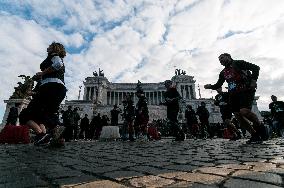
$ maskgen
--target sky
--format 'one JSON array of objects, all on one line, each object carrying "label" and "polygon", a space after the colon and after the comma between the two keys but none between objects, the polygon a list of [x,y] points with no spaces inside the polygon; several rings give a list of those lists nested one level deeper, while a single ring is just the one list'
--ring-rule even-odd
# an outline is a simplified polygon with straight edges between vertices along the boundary
[{"label": "sky", "polygon": [[283,54],[284,44],[284,0],[278,0],[169,0],[25,0],[0,0],[0,87],[0,122],[4,114],[5,106],[4,100],[11,96],[17,83],[23,80],[17,76],[23,74],[32,76],[39,71],[39,65],[45,59],[47,46],[54,41],[62,43],[66,47],[67,55],[64,61],[66,69],[65,79],[66,83],[68,100],[78,99],[79,86],[83,85],[84,79],[99,69],[103,69],[106,77],[112,82],[124,82],[137,83],[137,79],[143,82],[161,82],[172,77],[176,68],[184,70],[195,79],[201,88],[201,94],[203,98],[210,98],[216,95],[215,91],[202,89],[205,84],[217,82],[219,72],[223,69],[218,60],[218,56],[225,52],[230,53],[233,59],[241,59],[256,64],[261,67],[258,83],[258,87],[256,95],[260,96],[258,106],[260,110],[268,110],[271,94],[277,95],[279,100],[283,100],[284,87],[283,83],[284,73],[284,58]]}]

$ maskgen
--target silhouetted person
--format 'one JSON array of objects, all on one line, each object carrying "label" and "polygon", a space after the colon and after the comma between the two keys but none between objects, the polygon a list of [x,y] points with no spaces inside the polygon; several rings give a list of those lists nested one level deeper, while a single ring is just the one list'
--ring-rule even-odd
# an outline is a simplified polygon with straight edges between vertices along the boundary
[{"label": "silhouetted person", "polygon": [[171,130],[172,135],[174,136],[176,141],[183,141],[185,138],[184,134],[180,128],[179,126],[177,117],[180,109],[179,105],[179,101],[181,98],[181,97],[176,88],[173,84],[171,80],[166,80],[164,84],[165,84],[166,89],[167,89],[164,94],[165,102],[164,104],[167,106],[167,119],[168,119],[170,124]]},{"label": "silhouetted person", "polygon": [[[242,60],[233,60],[229,53],[224,53],[219,56],[219,61],[225,68],[220,72],[218,81],[215,85],[208,84],[203,87],[206,89],[213,89],[215,90],[221,87],[225,81],[228,83],[228,90],[230,97],[230,105],[235,116],[242,125],[246,125],[247,130],[251,133],[252,136],[248,143],[260,143],[263,139],[263,129],[258,118],[256,114],[251,111],[252,106],[257,85],[256,83],[259,75],[259,66],[247,62]],[[246,120],[247,119],[253,123],[253,127],[248,123],[245,124]]]},{"label": "silhouetted person", "polygon": [[73,119],[72,115],[73,116],[72,106],[68,106],[68,109],[67,110],[63,112],[62,117],[63,121],[63,125],[65,128],[64,135],[65,141],[70,142],[68,141],[72,140],[73,136],[72,117]]},{"label": "silhouetted person", "polygon": [[136,137],[142,136],[147,139],[148,137],[148,132],[147,128],[149,119],[149,113],[147,104],[147,100],[142,89],[143,88],[138,88],[136,94],[137,98],[138,96],[138,101],[136,105],[135,116],[136,114],[134,126],[135,126],[135,131]]},{"label": "silhouetted person", "polygon": [[86,139],[88,138],[89,130],[89,121],[88,116],[89,115],[85,114],[84,118],[81,119],[80,125],[80,129],[79,138],[82,139]]},{"label": "silhouetted person", "polygon": [[101,118],[100,113],[98,113],[96,117],[95,115],[93,119],[92,121],[93,121],[92,123],[94,127],[94,139],[97,139],[95,140],[99,139],[100,134],[102,130],[103,125],[102,122],[102,116]]},{"label": "silhouetted person", "polygon": [[121,110],[116,104],[112,107],[114,108],[111,110],[111,126],[118,126],[118,117],[121,112]]},{"label": "silhouetted person", "polygon": [[124,108],[123,113],[124,123],[122,133],[123,131],[122,138],[123,140],[127,140],[126,135],[128,132],[128,139],[131,141],[135,141],[134,136],[134,128],[135,110],[134,103],[130,94],[128,94],[127,93],[126,98],[123,102]]},{"label": "silhouetted person", "polygon": [[190,133],[194,136],[197,136],[197,131],[199,131],[195,129],[198,129],[197,125],[198,123],[196,115],[196,113],[192,107],[191,105],[187,105],[186,108],[185,112],[186,126],[185,131],[186,133]]},{"label": "silhouetted person", "polygon": [[282,136],[280,130],[284,128],[284,102],[282,101],[278,101],[276,96],[274,95],[271,96],[272,101],[269,105],[269,109],[271,110],[272,122],[272,127],[274,134],[275,132],[277,136]]},{"label": "silhouetted person", "polygon": [[200,122],[201,136],[203,138],[207,138],[207,135],[209,131],[210,133],[209,126],[209,111],[207,110],[205,102],[201,102],[201,106],[198,107],[196,113],[199,117]]},{"label": "silhouetted person", "polygon": [[72,124],[73,132],[73,139],[76,140],[78,139],[78,123],[80,119],[80,116],[78,112],[78,108],[74,108],[73,110],[71,124]]},{"label": "silhouetted person", "polygon": [[18,108],[19,104],[15,104],[15,106],[11,107],[8,115],[6,124],[9,125],[16,125],[19,114],[18,112]]}]

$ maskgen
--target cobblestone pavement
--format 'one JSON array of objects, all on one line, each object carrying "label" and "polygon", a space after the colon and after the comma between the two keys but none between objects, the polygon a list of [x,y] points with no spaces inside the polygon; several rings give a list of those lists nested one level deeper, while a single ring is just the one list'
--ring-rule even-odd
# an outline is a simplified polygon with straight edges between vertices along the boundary
[{"label": "cobblestone pavement", "polygon": [[249,145],[244,142],[247,140],[234,141],[230,141],[222,139],[194,140],[193,139],[182,142],[174,142],[168,139],[158,141],[144,142],[99,141],[86,142],[82,141],[67,143],[64,148],[56,149],[51,149],[29,145],[0,145],[0,187],[44,187],[85,188],[96,187],[101,188],[148,187],[183,187],[206,188],[217,188],[215,187],[228,188],[240,187],[249,188],[271,188],[284,187],[284,139],[274,139],[261,144]]}]

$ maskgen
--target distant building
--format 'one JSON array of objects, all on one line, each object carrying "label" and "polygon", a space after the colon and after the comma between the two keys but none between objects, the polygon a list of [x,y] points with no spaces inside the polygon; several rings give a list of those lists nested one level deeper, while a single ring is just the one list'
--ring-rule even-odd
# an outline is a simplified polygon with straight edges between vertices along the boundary
[{"label": "distant building", "polygon": [[[84,91],[83,100],[75,100],[65,101],[65,104],[61,106],[66,109],[69,104],[74,107],[78,107],[82,114],[86,113],[91,117],[94,115],[92,114],[98,112],[101,114],[107,114],[110,118],[110,111],[116,103],[123,110],[122,100],[123,101],[127,93],[133,94],[134,105],[138,100],[135,94],[136,90],[137,83],[115,83],[109,82],[107,78],[103,76],[94,75],[94,77],[87,77],[83,83],[84,85]],[[221,122],[221,118],[219,108],[214,105],[213,99],[197,99],[195,89],[195,81],[193,76],[189,76],[185,74],[177,74],[170,79],[176,84],[176,85],[179,92],[182,97],[181,108],[181,113],[182,112],[179,116],[180,121],[184,121],[183,115],[185,110],[185,106],[188,104],[192,105],[195,111],[201,102],[205,102],[206,106],[210,113],[210,122],[214,123]],[[142,83],[141,85],[145,93],[145,95],[148,101],[148,105],[150,118],[150,122],[154,119],[166,119],[166,107],[160,104],[164,99],[163,94],[166,90],[163,82],[159,82],[157,83]],[[123,120],[120,118],[120,122]]]}]

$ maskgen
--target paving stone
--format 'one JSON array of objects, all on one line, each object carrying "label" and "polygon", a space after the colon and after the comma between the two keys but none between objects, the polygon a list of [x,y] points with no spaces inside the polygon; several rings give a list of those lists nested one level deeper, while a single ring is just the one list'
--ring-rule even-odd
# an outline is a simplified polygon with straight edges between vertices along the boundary
[{"label": "paving stone", "polygon": [[85,175],[84,176],[74,177],[70,177],[57,179],[53,179],[52,181],[52,185],[57,186],[65,186],[63,185],[67,186],[67,185],[69,186],[79,184],[91,182],[100,180],[102,180],[98,178],[93,176]]},{"label": "paving stone", "polygon": [[3,184],[4,186],[2,187],[9,188],[27,188],[36,187],[34,188],[40,187],[38,188],[44,187],[48,187],[48,183],[44,181],[39,179],[40,178],[35,178],[29,177],[31,178],[19,179],[15,179],[14,177],[14,181],[7,182],[3,183],[0,184],[0,188]]},{"label": "paving stone", "polygon": [[233,164],[222,164],[224,165],[220,165],[216,167],[225,168],[237,170],[246,170],[250,169],[251,166],[249,165]]},{"label": "paving stone", "polygon": [[273,185],[259,182],[251,181],[247,180],[235,179],[229,179],[229,180],[225,182],[224,187],[227,188],[280,188],[280,186]]},{"label": "paving stone", "polygon": [[166,178],[172,179],[180,175],[185,174],[187,173],[185,172],[170,172],[172,173],[167,173],[159,174],[158,176]]},{"label": "paving stone", "polygon": [[197,168],[199,169],[192,171],[194,172],[198,172],[212,174],[226,176],[230,174],[230,173],[234,171],[233,169],[220,168],[212,167],[206,167],[202,168]]},{"label": "paving stone", "polygon": [[223,179],[224,181],[224,177],[213,175],[204,174],[198,173],[187,173],[176,177],[177,179],[193,182],[208,184],[220,183]]},{"label": "paving stone", "polygon": [[235,177],[238,177],[244,179],[254,180],[263,182],[268,183],[270,183],[280,185],[283,183],[282,178],[280,175],[269,173],[247,173],[249,174],[245,174],[241,175]]},{"label": "paving stone", "polygon": [[176,182],[170,185],[166,186],[163,187],[167,188],[185,188],[192,187],[193,183],[192,182],[182,181],[178,181],[180,182]]},{"label": "paving stone", "polygon": [[135,171],[131,171],[129,170],[127,171],[117,171],[109,172],[102,175],[105,177],[106,177],[118,180],[133,178],[134,177],[145,176],[145,174]]},{"label": "paving stone", "polygon": [[276,165],[271,163],[267,163],[255,162],[249,162],[244,164],[250,165],[254,166],[252,168],[253,171],[267,171],[273,169],[277,168],[276,167]]},{"label": "paving stone", "polygon": [[127,188],[126,186],[119,184],[118,183],[107,180],[103,180],[101,181],[97,181],[86,183],[79,184],[75,185],[66,185],[60,187],[62,188]]},{"label": "paving stone", "polygon": [[181,171],[189,172],[197,168],[196,166],[190,165],[171,165],[167,166],[162,167],[168,169],[172,170]]},{"label": "paving stone", "polygon": [[275,164],[284,165],[284,159],[283,158],[281,159],[274,159],[268,161]]},{"label": "paving stone", "polygon": [[198,161],[194,161],[190,162],[190,164],[196,166],[201,166],[199,167],[204,166],[215,166],[215,164],[214,163],[210,163]]},{"label": "paving stone", "polygon": [[250,174],[254,174],[255,172],[248,170],[238,170],[234,172],[233,172],[231,176],[234,177],[234,176],[238,176]]},{"label": "paving stone", "polygon": [[175,182],[174,180],[167,179],[160,177],[150,175],[152,176],[145,176],[137,178],[132,178],[134,179],[129,180],[130,185],[134,186],[135,187],[161,187],[169,185]]}]

